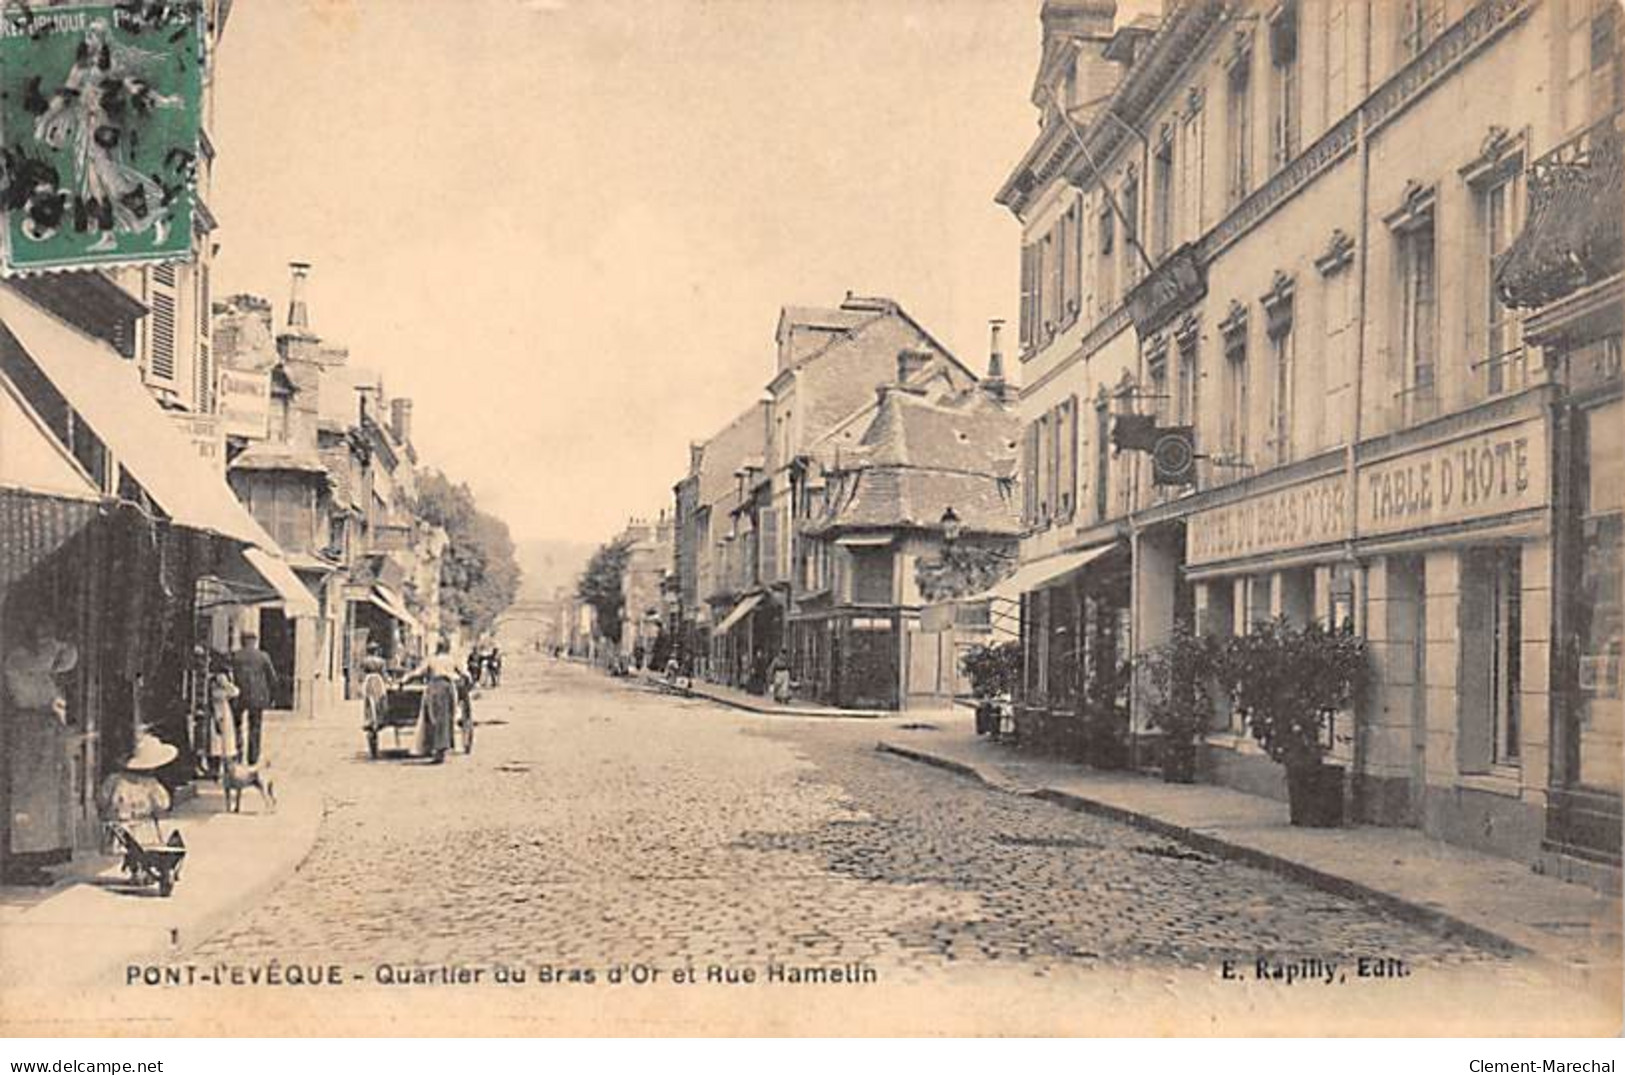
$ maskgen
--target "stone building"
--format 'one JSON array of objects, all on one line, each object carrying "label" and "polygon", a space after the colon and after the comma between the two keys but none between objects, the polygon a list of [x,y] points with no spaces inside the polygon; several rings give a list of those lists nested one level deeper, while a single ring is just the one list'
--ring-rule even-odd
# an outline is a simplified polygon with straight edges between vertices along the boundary
[{"label": "stone building", "polygon": [[[1618,6],[1589,0],[1438,0],[1167,4],[1160,22],[1114,26],[1110,0],[1049,0],[1041,6],[1042,57],[1033,92],[1041,127],[996,197],[1020,219],[1027,537],[1021,545],[1027,656],[1023,706],[1078,713],[1088,704],[1120,706],[1135,738],[1146,730],[1121,661],[1165,638],[1177,619],[1225,635],[1272,616],[1350,625],[1373,645],[1376,684],[1364,708],[1333,723],[1331,757],[1349,768],[1348,800],[1360,820],[1405,826],[1558,870],[1577,860],[1572,817],[1585,816],[1588,854],[1618,866],[1619,771],[1574,761],[1575,739],[1618,754],[1621,703],[1607,654],[1618,650],[1617,614],[1591,632],[1585,676],[1553,641],[1564,628],[1555,594],[1567,572],[1607,574],[1601,558],[1576,569],[1561,537],[1576,489],[1564,334],[1529,333],[1521,301],[1496,284],[1551,155],[1619,107]],[[1227,713],[1208,734],[1202,766],[1209,779],[1280,796],[1283,776]],[[1167,456],[1111,447],[1148,428],[1170,434]],[[1619,226],[1617,197],[1594,223],[1611,235]],[[1618,355],[1605,330],[1579,346]],[[1576,524],[1606,532],[1607,498],[1599,515]]]}]

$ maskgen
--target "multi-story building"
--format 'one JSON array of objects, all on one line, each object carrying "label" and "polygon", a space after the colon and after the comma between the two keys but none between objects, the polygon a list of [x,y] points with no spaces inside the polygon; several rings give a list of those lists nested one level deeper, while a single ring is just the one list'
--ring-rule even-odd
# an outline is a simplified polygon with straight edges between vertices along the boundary
[{"label": "multi-story building", "polygon": [[692,448],[688,475],[675,488],[677,504],[674,538],[679,602],[683,610],[682,637],[713,679],[762,690],[768,665],[783,648],[798,651],[788,631],[799,583],[807,569],[807,548],[800,535],[822,480],[809,468],[811,447],[872,403],[875,386],[898,380],[900,362],[910,383],[940,382],[961,390],[977,380],[893,299],[849,295],[835,308],[784,307],[777,325],[775,374],[761,399],[703,445]]},{"label": "multi-story building", "polygon": [[899,363],[896,382],[879,386],[876,401],[830,431],[809,452],[807,471],[822,480],[806,484],[800,536],[804,572],[795,580],[791,666],[801,694],[824,703],[850,707],[904,708],[910,699],[951,700],[960,684],[959,654],[947,632],[922,629],[921,609],[935,596],[922,588],[919,567],[942,563],[950,538],[962,560],[980,552],[999,563],[1013,561],[1020,527],[1017,485],[1018,422],[1013,400],[998,375],[970,388],[955,388],[948,377],[920,380],[907,357]]},{"label": "multi-story building", "polygon": [[[1168,4],[1160,22],[1114,27],[1112,2],[1049,0],[1042,5],[1043,53],[1033,93],[1041,128],[997,196],[1022,222],[1022,346],[1027,538],[1022,543],[1026,661],[1023,706],[1077,714],[1098,682],[1121,684],[1121,659],[1164,639],[1177,618],[1225,634],[1272,616],[1351,625],[1372,643],[1376,679],[1363,707],[1333,724],[1332,757],[1349,767],[1352,808],[1362,820],[1405,825],[1533,862],[1573,848],[1562,802],[1589,819],[1590,852],[1618,865],[1619,772],[1574,761],[1577,721],[1597,729],[1582,742],[1619,743],[1619,692],[1603,672],[1618,646],[1617,617],[1592,640],[1591,693],[1573,704],[1557,686],[1575,663],[1556,644],[1565,562],[1559,520],[1577,492],[1563,425],[1568,387],[1558,337],[1532,335],[1496,276],[1527,215],[1528,191],[1550,154],[1619,106],[1618,6],[1586,0],[1439,0]],[[1207,736],[1204,771],[1226,783],[1280,796],[1282,777],[1229,714]],[[1160,484],[1148,454],[1110,446],[1134,422],[1191,429],[1197,461]],[[1616,198],[1597,202],[1604,231],[1620,227]]]},{"label": "multi-story building", "polygon": [[643,518],[632,518],[618,538],[627,544],[628,552],[622,576],[622,595],[620,654],[627,659],[647,663],[653,660],[662,631],[666,580],[673,564],[673,522],[663,509],[654,521]]}]

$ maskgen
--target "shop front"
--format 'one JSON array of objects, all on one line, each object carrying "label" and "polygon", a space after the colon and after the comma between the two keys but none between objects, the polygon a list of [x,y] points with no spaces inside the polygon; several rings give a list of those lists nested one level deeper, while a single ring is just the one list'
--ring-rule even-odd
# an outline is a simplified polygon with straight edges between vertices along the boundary
[{"label": "shop front", "polygon": [[1554,574],[1551,389],[1541,386],[1362,446],[1358,463],[1356,550],[1365,583],[1365,633],[1375,656],[1375,678],[1360,730],[1363,817],[1376,822],[1413,825],[1447,841],[1533,862],[1541,841],[1551,743],[1550,687],[1554,653]]},{"label": "shop front", "polygon": [[[1357,626],[1356,571],[1347,553],[1350,518],[1347,474],[1342,453],[1334,453],[1271,473],[1269,483],[1245,483],[1219,490],[1186,518],[1185,574],[1192,587],[1192,626],[1201,633],[1226,637],[1247,633],[1256,623],[1281,618],[1300,626],[1313,622]],[[1200,763],[1207,780],[1283,800],[1286,796],[1284,772],[1255,743],[1238,712],[1222,702],[1214,713]],[[1348,766],[1354,762],[1355,735],[1345,719],[1327,729],[1331,761]]]},{"label": "shop front", "polygon": [[1127,765],[1130,745],[1128,663],[1132,655],[1130,554],[1128,543],[1113,540],[1026,564],[997,588],[1000,593],[1020,593],[1024,676],[1014,710],[1018,737],[1057,754],[1108,769]]}]

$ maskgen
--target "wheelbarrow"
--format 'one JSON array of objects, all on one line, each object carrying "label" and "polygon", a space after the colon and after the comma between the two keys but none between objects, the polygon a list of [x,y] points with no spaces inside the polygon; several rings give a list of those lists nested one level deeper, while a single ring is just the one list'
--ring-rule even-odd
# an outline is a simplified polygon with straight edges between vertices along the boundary
[{"label": "wheelbarrow", "polygon": [[160,896],[169,897],[179,876],[181,866],[186,854],[185,844],[179,832],[172,831],[165,843],[148,846],[143,844],[131,830],[120,822],[108,822],[108,829],[116,845],[123,853],[122,867],[132,882],[144,886],[156,884]]}]

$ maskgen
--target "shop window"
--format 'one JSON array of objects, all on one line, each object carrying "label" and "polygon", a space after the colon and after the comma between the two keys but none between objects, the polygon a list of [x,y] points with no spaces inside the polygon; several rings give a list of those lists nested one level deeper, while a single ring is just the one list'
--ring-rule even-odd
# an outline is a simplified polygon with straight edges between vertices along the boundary
[{"label": "shop window", "polygon": [[852,575],[852,602],[866,604],[891,604],[893,592],[893,551],[889,548],[853,548],[849,550]]},{"label": "shop window", "polygon": [[1459,766],[1462,772],[1485,772],[1496,766],[1517,765],[1521,752],[1520,694],[1522,689],[1521,552],[1516,546],[1463,553],[1458,615],[1460,645]]},{"label": "shop window", "polygon": [[1622,570],[1622,509],[1625,505],[1625,404],[1614,402],[1583,417],[1577,452],[1583,463],[1580,503],[1580,569],[1572,591],[1570,607],[1577,649],[1575,733],[1578,741],[1578,768],[1569,778],[1584,786],[1618,793],[1622,786],[1622,765],[1625,761],[1625,692],[1622,688],[1622,663],[1625,659],[1625,612],[1622,608],[1625,574]]}]

